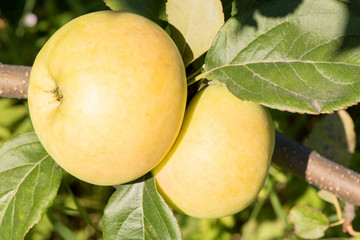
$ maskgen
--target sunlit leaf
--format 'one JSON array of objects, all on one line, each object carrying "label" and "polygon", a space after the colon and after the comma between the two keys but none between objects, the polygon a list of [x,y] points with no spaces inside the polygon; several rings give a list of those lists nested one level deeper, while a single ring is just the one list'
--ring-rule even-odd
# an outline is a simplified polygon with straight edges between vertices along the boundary
[{"label": "sunlit leaf", "polygon": [[166,20],[165,8],[165,4],[166,0],[104,0],[104,1],[109,8],[113,10],[132,12],[141,15],[150,19],[154,21],[158,22],[158,20]]},{"label": "sunlit leaf", "polygon": [[204,76],[225,83],[231,91],[239,98],[253,101],[273,108],[297,112],[316,113],[327,113],[360,102],[360,15],[349,9],[347,5],[340,1],[322,0],[309,0],[297,1],[275,0],[241,13],[229,20],[220,31],[206,57]]},{"label": "sunlit leaf", "polygon": [[13,240],[17,240],[22,239],[31,227],[40,220],[41,217],[52,203],[57,193],[62,177],[62,170],[57,167],[55,163],[43,148],[35,134],[36,133],[25,133],[5,143],[0,149],[0,239]]},{"label": "sunlit leaf", "polygon": [[306,206],[294,206],[291,210],[288,216],[289,222],[295,225],[295,233],[300,237],[307,239],[316,239],[321,237],[324,235],[324,231],[329,227],[329,220],[324,214],[317,210]]},{"label": "sunlit leaf", "polygon": [[356,135],[355,128],[353,120],[349,114],[344,110],[337,112],[342,122],[344,129],[346,138],[347,148],[348,152],[352,154],[355,152],[356,142]]},{"label": "sunlit leaf", "polygon": [[149,174],[133,182],[127,184],[119,185],[116,191],[110,199],[104,213],[103,224],[104,240],[127,239],[150,239],[148,240],[170,239],[174,240],[181,239],[181,233],[173,214],[163,200],[156,190],[154,178]]},{"label": "sunlit leaf", "polygon": [[174,27],[171,31],[171,35],[178,47],[186,65],[206,52],[210,47],[216,34],[224,23],[224,16],[221,1],[219,0],[168,0],[166,7],[166,11],[169,23]]},{"label": "sunlit leaf", "polygon": [[334,205],[338,204],[338,201],[336,196],[332,193],[325,190],[321,190],[319,191],[318,192],[318,196],[325,201],[326,201]]}]

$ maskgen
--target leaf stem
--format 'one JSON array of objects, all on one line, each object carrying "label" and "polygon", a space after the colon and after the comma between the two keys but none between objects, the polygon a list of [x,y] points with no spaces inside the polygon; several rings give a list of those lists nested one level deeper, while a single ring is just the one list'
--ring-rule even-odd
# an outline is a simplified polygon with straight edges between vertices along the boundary
[{"label": "leaf stem", "polygon": [[200,80],[207,77],[211,72],[210,71],[206,71],[204,72],[203,72],[197,76],[195,77],[196,81]]},{"label": "leaf stem", "polygon": [[335,200],[333,204],[336,210],[336,212],[338,219],[338,221],[341,225],[344,221],[344,220],[342,216],[342,211],[339,203],[338,198],[335,198]]},{"label": "leaf stem", "polygon": [[187,78],[189,80],[192,78],[196,77],[200,72],[204,70],[204,66],[203,66],[199,68],[189,75]]},{"label": "leaf stem", "polygon": [[97,236],[100,237],[101,237],[101,233],[99,229],[96,226],[91,220],[85,208],[81,205],[79,201],[73,193],[69,185],[66,180],[64,180],[64,184],[68,192],[72,198],[76,206],[78,211],[80,214],[89,225],[94,229]]},{"label": "leaf stem", "polygon": [[272,206],[276,215],[283,223],[286,229],[287,228],[288,230],[289,226],[286,216],[282,208],[281,203],[275,190],[273,187],[273,184],[271,180],[267,181],[267,182],[266,186],[269,192],[270,200]]},{"label": "leaf stem", "polygon": [[48,210],[46,214],[52,224],[58,234],[66,240],[78,240],[76,237],[69,228],[62,223],[56,219],[54,217]]},{"label": "leaf stem", "polygon": [[199,80],[201,79],[196,80],[196,76],[198,76],[201,71],[203,71],[204,68],[202,67],[198,69],[192,73],[187,77],[188,85],[188,86],[198,81]]},{"label": "leaf stem", "polygon": [[268,191],[265,191],[265,194],[262,196],[258,196],[254,207],[251,213],[248,221],[246,225],[246,229],[245,227],[242,234],[242,239],[245,240],[250,239],[251,235],[251,234],[255,229],[256,225],[256,219],[258,216],[263,206],[265,201],[268,197]]}]

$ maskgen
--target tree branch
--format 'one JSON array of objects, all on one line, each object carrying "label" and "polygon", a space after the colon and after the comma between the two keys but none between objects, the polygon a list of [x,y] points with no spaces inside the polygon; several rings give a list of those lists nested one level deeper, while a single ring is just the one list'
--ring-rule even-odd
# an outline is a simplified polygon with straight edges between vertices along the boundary
[{"label": "tree branch", "polygon": [[0,63],[0,97],[5,97],[23,99],[27,98],[27,94],[28,82],[30,74],[31,67],[25,66],[20,66],[8,65]]},{"label": "tree branch", "polygon": [[360,236],[360,232],[358,232],[353,229],[352,222],[354,220],[355,216],[355,206],[351,204],[347,203],[345,203],[344,212],[344,222],[342,228],[343,226],[343,231],[348,233],[352,236]]},{"label": "tree branch", "polygon": [[359,206],[360,204],[360,174],[344,167],[322,156],[316,152],[303,146],[290,138],[285,136],[280,133],[276,133],[276,139],[275,150],[273,156],[273,163],[274,163],[281,167],[306,180],[310,184],[316,186],[317,188],[329,191],[342,200],[351,204]]},{"label": "tree branch", "polygon": [[[324,189],[332,193],[344,201],[353,205],[360,206],[360,174],[344,167],[322,156],[316,152],[303,146],[290,138],[283,135],[277,131],[275,149],[273,156],[273,163],[283,168],[304,179],[310,184],[320,189]],[[26,95],[31,67],[21,66],[17,66],[0,64],[0,97],[21,98],[26,98]]]}]

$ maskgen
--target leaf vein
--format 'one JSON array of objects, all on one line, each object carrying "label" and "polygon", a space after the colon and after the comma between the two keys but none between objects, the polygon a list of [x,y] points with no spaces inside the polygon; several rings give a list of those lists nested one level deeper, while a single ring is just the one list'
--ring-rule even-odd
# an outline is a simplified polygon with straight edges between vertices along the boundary
[{"label": "leaf vein", "polygon": [[284,87],[279,85],[274,82],[273,82],[262,76],[258,73],[254,72],[253,70],[246,66],[245,67],[245,68],[252,72],[254,75],[263,80],[274,86],[284,90],[284,91],[288,92],[293,95],[296,96],[300,96],[306,99],[310,99],[310,98],[306,96],[299,93],[297,93],[288,89],[284,88]]},{"label": "leaf vein", "polygon": [[[10,200],[8,204],[5,205],[6,207],[7,208],[11,202],[13,198],[16,199],[16,194],[19,189],[20,186],[24,181],[27,177],[33,170],[34,169],[49,157],[49,154],[48,154],[44,157],[31,168],[28,173],[26,173],[22,179],[21,179],[19,183],[14,189],[15,191],[13,196],[15,197],[8,199]],[[0,223],[2,223],[3,219],[5,215],[5,214],[0,217]]]}]

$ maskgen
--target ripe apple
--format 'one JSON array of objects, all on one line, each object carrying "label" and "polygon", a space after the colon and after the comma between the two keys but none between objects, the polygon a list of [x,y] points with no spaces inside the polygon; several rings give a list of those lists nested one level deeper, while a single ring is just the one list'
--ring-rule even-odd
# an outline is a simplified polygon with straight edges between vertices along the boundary
[{"label": "ripe apple", "polygon": [[181,126],[185,110],[187,89],[184,65],[178,49],[166,32],[153,22],[136,14],[111,11],[100,11],[81,16],[69,22],[55,33],[40,51],[32,68],[28,92],[29,109],[34,128],[42,144],[53,159],[64,169],[79,179],[98,185],[112,185],[124,183],[136,179],[152,169],[162,160],[174,142]]},{"label": "ripe apple", "polygon": [[225,86],[211,85],[196,94],[187,108],[182,128],[178,137],[172,148],[164,159],[152,172],[155,177],[159,191],[170,206],[190,216],[201,218],[218,218],[237,213],[249,205],[255,198],[262,187],[266,178],[274,147],[274,129],[272,120],[265,108],[252,102],[242,101],[231,94]]}]

